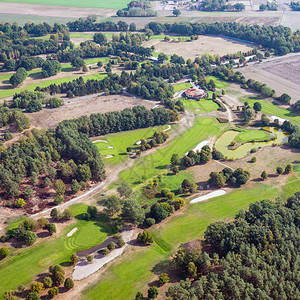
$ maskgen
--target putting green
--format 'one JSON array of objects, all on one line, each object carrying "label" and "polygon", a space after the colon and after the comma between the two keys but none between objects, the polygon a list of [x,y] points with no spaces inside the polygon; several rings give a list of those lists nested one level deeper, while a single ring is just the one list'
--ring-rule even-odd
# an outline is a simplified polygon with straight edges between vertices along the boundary
[{"label": "putting green", "polygon": [[[269,146],[273,144],[282,144],[286,142],[289,137],[283,132],[274,128],[269,129],[275,134],[276,138],[275,140],[271,140],[267,142],[248,142],[240,146],[233,150],[228,149],[228,147],[232,141],[236,139],[241,133],[237,131],[230,130],[223,133],[218,139],[215,144],[215,148],[222,153],[225,157],[237,159],[242,158],[246,156],[250,153],[251,149],[255,148],[257,149],[263,147]],[[250,135],[253,141],[253,135]]]},{"label": "putting green", "polygon": [[269,132],[262,130],[247,130],[242,132],[241,132],[235,137],[235,141],[238,143],[243,143],[251,141],[259,142],[263,141],[270,140],[272,136]]}]

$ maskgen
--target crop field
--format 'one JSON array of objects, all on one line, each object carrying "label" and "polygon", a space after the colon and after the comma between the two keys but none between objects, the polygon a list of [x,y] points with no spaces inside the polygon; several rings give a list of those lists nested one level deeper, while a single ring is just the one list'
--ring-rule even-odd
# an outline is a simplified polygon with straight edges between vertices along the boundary
[{"label": "crop field", "polygon": [[[107,224],[101,220],[95,221],[85,221],[80,219],[80,215],[86,212],[87,208],[87,205],[81,204],[76,204],[71,209],[74,213],[76,219],[75,223],[66,227],[58,236],[48,237],[35,246],[28,248],[16,250],[16,252],[8,259],[0,263],[0,274],[1,278],[0,293],[3,296],[4,291],[16,289],[19,284],[28,284],[34,276],[46,269],[52,264],[63,263],[68,263],[71,255],[72,254],[78,251],[87,249],[104,241],[107,237],[109,235],[113,233]],[[72,237],[66,237],[67,233],[71,231],[75,227],[79,228]],[[30,265],[30,272],[27,271]]]},{"label": "crop field", "polygon": [[114,95],[100,96],[96,97],[93,95],[81,97],[68,100],[63,106],[49,110],[50,109],[44,109],[40,111],[32,113],[27,114],[31,121],[32,125],[38,128],[46,127],[47,128],[51,127],[52,128],[65,119],[72,119],[77,118],[84,115],[89,115],[93,113],[103,113],[112,111],[121,110],[138,105],[143,105],[149,109],[154,107],[157,103],[153,101],[143,100],[139,98],[119,95]]},{"label": "crop field", "polygon": [[216,36],[208,36],[200,35],[198,39],[194,41],[176,42],[164,42],[163,40],[155,39],[150,41],[145,44],[149,47],[154,46],[155,48],[155,52],[161,52],[169,55],[176,54],[185,58],[186,59],[193,59],[206,53],[213,54],[217,54],[222,56],[228,53],[234,53],[238,51],[246,52],[254,47],[255,45],[240,42],[229,39]]},{"label": "crop field", "polygon": [[[137,142],[141,139],[146,139],[152,137],[155,131],[163,130],[167,128],[165,124],[164,126],[159,126],[128,131],[124,132],[109,134],[104,137],[101,141],[95,143],[101,154],[103,158],[106,163],[117,164],[121,163],[128,158],[126,149],[128,147],[137,148],[136,142]],[[114,156],[110,158],[104,158],[108,155]],[[106,143],[102,141],[108,141]]]},{"label": "crop field", "polygon": [[1,2],[7,2],[31,4],[43,5],[60,6],[65,6],[89,8],[96,8],[115,9],[119,9],[124,8],[128,5],[128,0],[112,0],[108,1],[104,0],[84,0],[86,1],[74,0],[63,1],[57,0],[52,0],[51,2],[44,0],[4,0]]},{"label": "crop field", "polygon": [[143,157],[136,162],[133,167],[121,173],[120,175],[120,179],[134,185],[138,184],[157,175],[162,173],[166,168],[169,165],[172,154],[176,153],[182,156],[187,152],[192,149],[200,142],[204,140],[208,137],[218,135],[222,127],[214,118],[201,118],[196,120],[193,127],[187,130],[176,138],[171,141],[164,147],[158,150],[152,155]]},{"label": "crop field", "polygon": [[157,269],[159,265],[169,259],[170,255],[182,244],[192,239],[202,237],[206,228],[210,223],[215,221],[232,219],[239,210],[247,208],[249,203],[265,199],[274,199],[278,196],[282,196],[287,197],[293,194],[295,190],[292,181],[282,191],[269,184],[259,183],[255,183],[251,189],[243,188],[232,192],[226,195],[197,204],[188,206],[183,213],[176,215],[160,225],[154,226],[150,231],[154,238],[155,243],[150,246],[132,249],[121,262],[110,266],[104,276],[99,277],[100,282],[84,292],[84,299],[95,299],[99,294],[104,299],[133,299],[137,291],[146,291],[148,283],[157,278],[155,274],[154,267]]},{"label": "crop field", "polygon": [[292,54],[285,57],[268,61],[260,64],[249,66],[244,67],[240,70],[247,79],[251,78],[266,84],[275,90],[276,94],[279,96],[283,93],[289,94],[292,98],[292,104],[299,100],[300,90],[300,79],[299,75],[300,65],[300,54]]}]

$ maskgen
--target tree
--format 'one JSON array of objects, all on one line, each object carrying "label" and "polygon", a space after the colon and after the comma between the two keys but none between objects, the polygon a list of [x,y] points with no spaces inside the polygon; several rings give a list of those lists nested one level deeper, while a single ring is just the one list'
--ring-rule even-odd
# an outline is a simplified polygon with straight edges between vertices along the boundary
[{"label": "tree", "polygon": [[71,220],[74,216],[73,212],[69,209],[67,209],[69,208],[65,209],[62,215],[62,218],[66,220]]},{"label": "tree", "polygon": [[42,73],[44,78],[50,77],[55,75],[59,73],[60,72],[62,67],[60,63],[58,61],[54,60],[49,60],[45,62],[44,63],[42,66]]},{"label": "tree", "polygon": [[197,268],[194,262],[191,262],[188,264],[187,271],[190,278],[196,278],[197,276]]},{"label": "tree", "polygon": [[118,186],[117,190],[121,197],[128,197],[132,192],[132,190],[130,186],[127,182],[123,182],[120,186]]},{"label": "tree", "polygon": [[145,244],[149,244],[153,243],[153,239],[148,231],[144,230],[144,231],[139,233],[137,239],[138,242]]},{"label": "tree", "polygon": [[13,291],[7,290],[9,291],[5,291],[4,296],[4,300],[17,300],[19,299],[15,296],[13,295],[15,295],[15,291]]},{"label": "tree", "polygon": [[179,173],[179,170],[180,172],[179,166],[176,165],[171,168],[171,169],[174,174],[175,175]]},{"label": "tree", "polygon": [[288,94],[284,93],[279,97],[278,96],[278,100],[281,102],[286,103],[284,104],[289,104],[291,100],[291,98]]},{"label": "tree", "polygon": [[261,4],[259,7],[260,12],[261,11],[264,11],[268,9],[266,8],[268,8],[266,4]]},{"label": "tree", "polygon": [[107,43],[107,39],[105,34],[103,33],[95,33],[93,38],[94,42],[100,45],[106,44]]},{"label": "tree", "polygon": [[23,238],[25,243],[29,246],[35,243],[37,239],[37,235],[33,232],[29,231],[27,231],[24,233],[24,237]]},{"label": "tree", "polygon": [[71,62],[72,67],[74,68],[79,69],[83,67],[85,63],[83,59],[82,58],[78,56],[79,57],[75,57]]},{"label": "tree", "polygon": [[244,111],[244,119],[247,124],[250,120],[251,120],[254,115],[254,113],[253,109],[249,108],[246,108]]},{"label": "tree", "polygon": [[175,17],[178,17],[181,13],[182,12],[178,9],[174,7],[173,12],[172,12]]},{"label": "tree", "polygon": [[89,69],[86,64],[84,64],[82,70],[85,74],[87,71],[88,73]]},{"label": "tree", "polygon": [[98,67],[102,67],[103,66],[103,62],[102,61],[98,61],[97,64]]},{"label": "tree", "polygon": [[172,166],[179,165],[180,165],[180,158],[178,154],[173,154],[171,158],[170,162]]},{"label": "tree", "polygon": [[169,282],[169,277],[167,273],[162,273],[161,275],[160,273],[159,280],[159,284],[162,285],[163,285]]},{"label": "tree", "polygon": [[261,111],[262,107],[260,102],[255,102],[253,106],[253,108],[256,112]]},{"label": "tree", "polygon": [[36,292],[39,293],[44,290],[44,286],[43,283],[35,281],[34,280],[31,284],[30,288],[32,292]]},{"label": "tree", "polygon": [[145,211],[135,199],[127,199],[123,201],[122,212],[122,217],[126,220],[133,223],[138,225],[143,223],[145,218]]},{"label": "tree", "polygon": [[263,171],[261,174],[261,178],[264,180],[268,178],[268,175],[266,171]]},{"label": "tree", "polygon": [[56,228],[55,224],[51,223],[47,225],[47,229],[51,236],[53,233],[56,233]]},{"label": "tree", "polygon": [[219,187],[223,187],[225,184],[226,180],[223,174],[221,173],[215,172],[211,172],[210,174],[209,183],[212,185]]},{"label": "tree", "polygon": [[0,259],[2,259],[8,256],[9,255],[9,251],[7,247],[4,247],[0,248]]},{"label": "tree", "polygon": [[74,287],[74,283],[72,279],[70,278],[66,278],[65,282],[64,283],[64,287],[68,290],[72,289]]},{"label": "tree", "polygon": [[90,180],[92,176],[91,170],[88,164],[82,164],[84,165],[79,165],[77,169],[77,177],[79,181],[81,181],[86,182]]},{"label": "tree", "polygon": [[48,276],[44,278],[43,283],[46,288],[51,288],[53,283],[51,277],[48,277]]},{"label": "tree", "polygon": [[74,194],[75,194],[81,190],[81,186],[77,180],[75,179],[73,179],[71,185],[71,189]]},{"label": "tree", "polygon": [[103,204],[105,207],[104,211],[107,215],[112,216],[113,216],[120,211],[122,206],[121,203],[120,198],[115,195],[111,195],[105,199]]},{"label": "tree", "polygon": [[75,255],[77,254],[72,254],[70,258],[72,265],[76,265],[79,260],[78,256]]},{"label": "tree", "polygon": [[48,294],[50,299],[54,298],[55,296],[59,294],[59,290],[58,287],[54,287],[48,290]]},{"label": "tree", "polygon": [[7,141],[13,138],[13,137],[10,131],[8,130],[6,130],[4,134],[4,140]]},{"label": "tree", "polygon": [[153,286],[154,287],[150,287],[148,290],[148,298],[151,299],[156,299],[159,293],[159,291],[157,287]]},{"label": "tree", "polygon": [[291,164],[287,164],[285,168],[285,173],[287,174],[291,172],[292,170],[292,165]]},{"label": "tree", "polygon": [[257,159],[254,155],[254,157],[252,157],[251,162],[254,163],[258,160]]},{"label": "tree", "polygon": [[58,195],[60,196],[65,194],[65,190],[66,188],[64,182],[60,179],[59,179],[55,181],[54,188],[57,194]]},{"label": "tree", "polygon": [[89,263],[91,263],[93,261],[94,257],[95,256],[90,255],[87,255],[86,258]]},{"label": "tree", "polygon": [[282,167],[278,167],[277,166],[276,171],[278,175],[283,174],[283,168]]},{"label": "tree", "polygon": [[158,58],[159,61],[163,63],[163,62],[168,60],[168,56],[164,53],[159,53]]},{"label": "tree", "polygon": [[95,206],[88,206],[87,211],[88,215],[89,214],[92,219],[96,218],[97,214],[98,214],[97,207]]},{"label": "tree", "polygon": [[26,200],[31,198],[33,196],[34,192],[32,188],[30,187],[26,187],[25,191],[23,193],[24,197]]},{"label": "tree", "polygon": [[62,217],[62,212],[59,210],[55,208],[51,210],[50,214],[51,218],[53,218],[55,220],[60,220]]},{"label": "tree", "polygon": [[64,273],[57,271],[59,272],[54,273],[53,276],[53,280],[54,284],[58,286],[62,284],[64,281]]}]

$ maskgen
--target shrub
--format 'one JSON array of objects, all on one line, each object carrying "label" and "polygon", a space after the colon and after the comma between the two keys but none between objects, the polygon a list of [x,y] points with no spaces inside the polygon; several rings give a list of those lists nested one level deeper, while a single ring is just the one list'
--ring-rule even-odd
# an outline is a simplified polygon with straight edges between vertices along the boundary
[{"label": "shrub", "polygon": [[157,298],[157,297],[159,293],[159,291],[157,287],[153,286],[154,287],[150,287],[148,290],[148,297],[149,299],[153,299]]},{"label": "shrub", "polygon": [[38,293],[44,290],[44,286],[43,283],[35,281],[34,280],[31,284],[30,288],[32,292],[36,292]]},{"label": "shrub", "polygon": [[125,242],[121,236],[119,239],[118,237],[117,244],[118,247],[123,247],[125,244]]},{"label": "shrub", "polygon": [[69,290],[70,289],[74,287],[74,283],[72,279],[70,278],[66,278],[65,282],[64,283],[64,287]]},{"label": "shrub", "polygon": [[51,288],[53,283],[51,278],[47,276],[47,277],[44,278],[43,283],[46,288]]},{"label": "shrub", "polygon": [[63,269],[60,265],[51,265],[49,268],[49,272],[53,275],[54,275],[59,272],[64,275],[65,273]]},{"label": "shrub", "polygon": [[51,223],[47,225],[47,229],[51,236],[53,233],[56,233],[56,228],[55,224]]},{"label": "shrub", "polygon": [[110,251],[106,248],[104,249],[102,249],[101,252],[105,257]]},{"label": "shrub", "polygon": [[77,255],[76,254],[72,254],[70,258],[70,262],[71,261],[73,265],[76,265],[79,259]]},{"label": "shrub", "polygon": [[135,295],[135,300],[143,300],[143,294],[141,292],[137,292],[136,297]]},{"label": "shrub", "polygon": [[54,205],[58,205],[64,201],[64,200],[63,196],[58,195],[58,197],[57,195],[54,199],[54,203],[53,201]]},{"label": "shrub", "polygon": [[291,164],[287,164],[287,166],[285,168],[285,173],[287,174],[291,172],[292,170],[292,165]]},{"label": "shrub", "polygon": [[276,170],[277,174],[279,174],[279,175],[283,173],[283,168],[281,167],[277,167]]},{"label": "shrub", "polygon": [[31,245],[35,243],[37,239],[37,235],[33,232],[29,231],[26,231],[24,234],[23,239],[26,244],[30,246]]},{"label": "shrub", "polygon": [[39,300],[41,299],[38,294],[37,292],[31,292],[26,296],[26,300]]},{"label": "shrub", "polygon": [[159,280],[159,284],[162,285],[163,285],[169,282],[169,277],[167,273],[162,273],[161,275],[160,273]]},{"label": "shrub", "polygon": [[26,205],[26,201],[22,198],[18,198],[17,200],[16,198],[15,205],[16,208],[21,208],[25,206]]},{"label": "shrub", "polygon": [[173,201],[173,205],[176,211],[177,210],[178,210],[182,208],[185,204],[185,200],[182,198],[178,198],[174,200]]},{"label": "shrub", "polygon": [[254,156],[251,160],[252,163],[255,163],[257,160],[258,159]]},{"label": "shrub", "polygon": [[90,255],[87,255],[86,258],[89,263],[91,263],[93,261],[94,257],[95,256]]},{"label": "shrub", "polygon": [[149,227],[150,227],[155,224],[155,219],[153,218],[148,218],[145,220],[145,224]]},{"label": "shrub", "polygon": [[50,299],[54,298],[55,296],[59,294],[59,289],[56,287],[54,287],[48,290],[48,294]]},{"label": "shrub", "polygon": [[144,231],[139,233],[137,239],[138,242],[146,244],[146,243],[149,244],[153,243],[153,239],[148,231],[144,230]]},{"label": "shrub", "polygon": [[87,213],[91,216],[89,217],[94,218],[96,217],[98,212],[97,211],[97,207],[95,206],[88,206],[87,211]]},{"label": "shrub", "polygon": [[65,209],[63,213],[62,217],[67,220],[71,220],[74,216],[73,212],[69,209]]},{"label": "shrub", "polygon": [[115,249],[115,243],[114,242],[110,242],[107,246],[107,248],[110,252],[111,251]]},{"label": "shrub", "polygon": [[2,259],[8,256],[9,255],[9,251],[7,247],[4,247],[0,248],[0,259]]},{"label": "shrub", "polygon": [[54,284],[58,286],[62,284],[64,281],[64,273],[57,271],[59,272],[56,272],[53,276],[53,280]]}]

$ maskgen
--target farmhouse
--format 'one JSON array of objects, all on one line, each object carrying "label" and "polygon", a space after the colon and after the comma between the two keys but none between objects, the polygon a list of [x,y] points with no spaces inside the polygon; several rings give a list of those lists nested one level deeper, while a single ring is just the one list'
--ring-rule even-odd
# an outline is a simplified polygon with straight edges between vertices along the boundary
[{"label": "farmhouse", "polygon": [[190,99],[201,99],[207,96],[207,94],[204,90],[195,88],[192,88],[187,90],[182,94],[186,97]]}]

